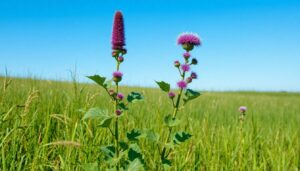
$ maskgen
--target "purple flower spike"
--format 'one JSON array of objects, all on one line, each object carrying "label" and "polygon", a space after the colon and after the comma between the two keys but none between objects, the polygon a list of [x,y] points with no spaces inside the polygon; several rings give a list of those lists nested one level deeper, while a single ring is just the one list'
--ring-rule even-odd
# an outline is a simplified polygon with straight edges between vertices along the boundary
[{"label": "purple flower spike", "polygon": [[198,76],[197,75],[195,72],[192,72],[190,77],[193,79],[197,79]]},{"label": "purple flower spike", "polygon": [[170,99],[172,99],[177,95],[173,92],[169,92],[168,95]]},{"label": "purple flower spike", "polygon": [[198,35],[193,33],[184,33],[180,35],[179,36],[177,40],[177,44],[181,45],[188,44],[195,46],[197,46],[201,45],[201,43],[200,39]]},{"label": "purple flower spike", "polygon": [[187,83],[186,82],[182,80],[182,81],[177,82],[177,86],[180,88],[184,89],[187,88]]},{"label": "purple flower spike", "polygon": [[112,36],[112,49],[117,50],[123,50],[123,46],[125,46],[125,42],[124,25],[123,16],[121,12],[119,11],[118,10],[115,14],[114,19],[113,29]]},{"label": "purple flower spike", "polygon": [[189,59],[191,55],[190,54],[189,52],[185,52],[183,55],[183,56],[185,59]]},{"label": "purple flower spike", "polygon": [[241,113],[245,113],[247,111],[247,107],[245,106],[241,106],[240,105],[239,110]]},{"label": "purple flower spike", "polygon": [[187,64],[182,64],[181,67],[181,69],[185,72],[189,71],[190,70],[190,66]]},{"label": "purple flower spike", "polygon": [[123,100],[124,96],[122,93],[118,93],[117,96],[118,100]]}]

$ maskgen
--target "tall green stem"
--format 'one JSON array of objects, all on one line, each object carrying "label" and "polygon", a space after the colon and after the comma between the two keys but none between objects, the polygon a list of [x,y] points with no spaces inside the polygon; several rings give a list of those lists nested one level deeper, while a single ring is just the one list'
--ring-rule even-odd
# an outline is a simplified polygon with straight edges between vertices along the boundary
[{"label": "tall green stem", "polygon": [[[118,125],[118,116],[115,121],[115,140],[116,152],[116,156],[118,160],[119,157],[119,140]],[[115,110],[113,111],[117,111],[118,107],[118,103],[120,102],[116,99],[115,100],[115,104],[114,108]],[[116,85],[115,90],[116,94],[118,94],[119,88],[118,82],[116,82]],[[119,68],[120,64],[121,63],[117,62],[117,71],[119,71]],[[117,164],[117,171],[119,171],[120,166],[119,165],[119,161]]]},{"label": "tall green stem", "polygon": [[[183,90],[183,88],[180,88],[178,96],[173,110],[173,114],[172,115],[173,119],[175,119],[178,112],[179,107],[182,94]],[[172,133],[172,127],[170,127],[169,130],[166,140],[165,144],[166,142],[167,144],[170,140],[170,137]],[[163,160],[166,156],[167,158],[166,153],[166,148],[164,145],[161,155],[161,160]],[[183,81],[185,78],[185,73],[184,71],[182,75],[179,69],[179,71],[182,79]]]}]

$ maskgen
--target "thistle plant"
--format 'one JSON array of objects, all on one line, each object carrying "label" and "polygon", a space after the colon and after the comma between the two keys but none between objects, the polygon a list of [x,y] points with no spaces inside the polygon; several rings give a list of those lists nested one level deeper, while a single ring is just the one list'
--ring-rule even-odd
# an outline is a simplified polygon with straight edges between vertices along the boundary
[{"label": "thistle plant", "polygon": [[168,128],[167,135],[164,142],[158,143],[158,147],[160,154],[161,161],[164,167],[171,167],[171,161],[168,157],[175,148],[175,147],[188,140],[192,135],[184,131],[173,132],[175,128],[180,122],[177,116],[179,112],[183,107],[185,105],[190,101],[200,96],[200,93],[188,88],[190,84],[191,84],[193,80],[197,79],[197,74],[194,72],[190,72],[192,66],[198,63],[196,58],[191,58],[191,52],[194,48],[194,47],[198,46],[202,43],[199,38],[196,34],[190,33],[183,33],[178,37],[177,44],[182,46],[185,51],[182,56],[183,56],[183,62],[176,60],[174,63],[175,68],[177,69],[180,77],[180,80],[177,82],[178,90],[177,94],[170,89],[170,84],[163,81],[156,81],[156,82],[162,91],[166,92],[171,102],[173,109],[172,113],[165,116],[164,120],[165,124]]},{"label": "thistle plant", "polygon": [[[97,118],[100,122],[98,126],[103,128],[107,128],[112,136],[114,143],[110,145],[102,147],[101,148],[104,154],[106,160],[110,168],[118,170],[122,169],[122,170],[130,168],[132,165],[136,166],[141,165],[142,159],[137,144],[129,144],[130,141],[135,138],[135,134],[134,130],[126,134],[127,136],[127,140],[120,140],[121,134],[119,127],[119,123],[121,118],[125,113],[128,109],[129,104],[143,99],[142,94],[135,92],[131,92],[127,97],[127,102],[125,102],[124,94],[120,90],[119,85],[123,78],[123,74],[120,70],[120,66],[124,61],[124,57],[128,51],[124,48],[125,42],[124,25],[123,16],[121,12],[117,11],[115,14],[113,27],[112,38],[112,56],[115,60],[116,64],[116,68],[112,75],[112,80],[106,80],[106,78],[98,75],[88,76],[88,78],[92,80],[96,83],[103,88],[108,95],[113,106],[113,110],[114,111],[110,112],[106,109],[94,108],[89,109],[86,113],[83,119]],[[132,156],[132,153],[140,155]]]}]

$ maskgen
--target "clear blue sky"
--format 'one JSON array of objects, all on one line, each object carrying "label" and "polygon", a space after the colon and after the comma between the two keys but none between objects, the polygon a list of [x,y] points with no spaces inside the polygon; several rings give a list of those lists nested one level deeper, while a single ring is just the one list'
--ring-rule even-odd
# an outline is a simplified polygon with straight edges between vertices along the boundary
[{"label": "clear blue sky", "polygon": [[300,0],[292,0],[183,0],[91,0],[0,0],[0,74],[4,74],[6,66],[11,76],[35,76],[46,79],[70,80],[69,70],[74,70],[76,65],[79,80],[84,82],[88,81],[84,76],[97,73],[109,77],[114,69],[114,61],[111,55],[111,47],[110,43],[113,15],[116,10],[121,10],[124,16],[127,47],[128,51],[121,69],[124,73],[124,84],[144,86],[155,86],[154,80],[164,80],[170,82],[174,86],[178,78],[177,72],[173,66],[173,60],[181,58],[182,48],[176,45],[176,37],[182,32],[195,32],[199,34],[203,42],[203,46],[194,50],[193,55],[198,58],[199,64],[193,70],[198,73],[199,79],[193,83],[193,88],[211,90],[275,90],[300,91]]}]

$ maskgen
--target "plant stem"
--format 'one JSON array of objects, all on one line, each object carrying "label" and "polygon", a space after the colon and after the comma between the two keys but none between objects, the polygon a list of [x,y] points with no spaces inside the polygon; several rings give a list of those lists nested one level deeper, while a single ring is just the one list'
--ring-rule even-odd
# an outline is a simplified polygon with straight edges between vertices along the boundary
[{"label": "plant stem", "polygon": [[[172,116],[173,118],[174,119],[175,119],[178,112],[179,107],[182,93],[183,92],[183,88],[180,88],[178,96],[176,102],[175,107],[174,105],[174,101],[173,103],[173,107],[174,107]],[[164,145],[161,155],[161,160],[162,160],[169,155],[170,151],[167,155],[165,155],[166,151],[166,147]],[[166,141],[167,144],[170,140],[170,137],[172,133],[172,127],[170,127],[169,130]],[[183,81],[185,77],[185,73],[184,71],[182,75],[180,71],[181,70],[179,70],[181,78],[182,78]]]},{"label": "plant stem", "polygon": [[[118,125],[118,116],[115,121],[115,139],[116,153],[116,157],[118,160],[119,156],[119,140]],[[119,103],[117,99],[115,99],[115,107],[114,105],[115,109],[114,107],[115,111],[114,111],[115,113],[118,108],[118,103]],[[119,88],[118,82],[116,82],[116,85],[115,90],[116,94],[118,94]],[[120,167],[119,162],[117,162],[117,171],[119,171]],[[117,62],[117,71],[119,71],[119,68],[120,64],[121,63]]]}]

